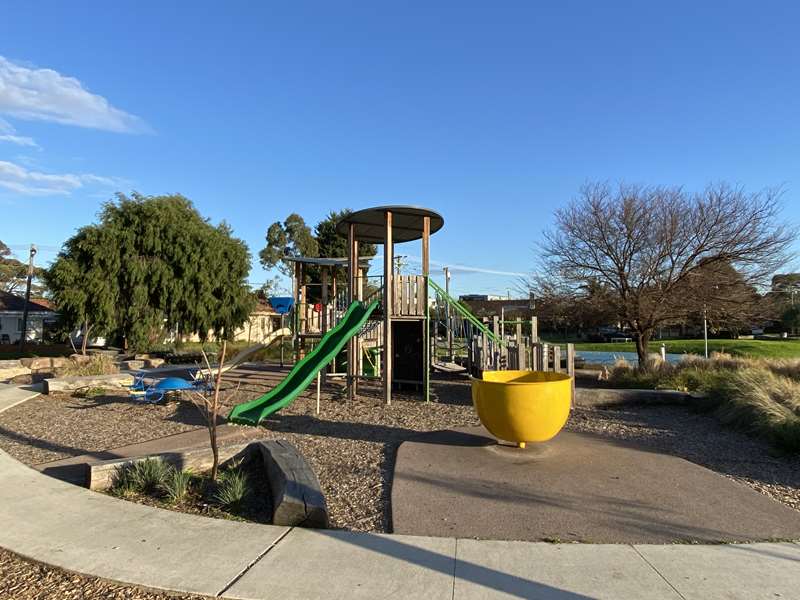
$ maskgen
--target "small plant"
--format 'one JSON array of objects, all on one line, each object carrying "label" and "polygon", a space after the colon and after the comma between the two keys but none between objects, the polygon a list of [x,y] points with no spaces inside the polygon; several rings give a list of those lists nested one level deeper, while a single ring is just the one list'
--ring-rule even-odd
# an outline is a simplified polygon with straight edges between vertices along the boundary
[{"label": "small plant", "polygon": [[131,472],[130,465],[121,465],[115,469],[111,482],[110,491],[112,494],[123,498],[135,495],[137,492],[136,486],[131,476]]},{"label": "small plant", "polygon": [[241,507],[243,501],[248,491],[248,482],[246,473],[238,469],[221,472],[219,479],[218,488],[214,499],[224,508],[228,510],[236,510]]},{"label": "small plant", "polygon": [[180,503],[185,499],[189,491],[193,475],[189,470],[181,470],[170,467],[161,487],[164,494],[171,503]]},{"label": "small plant", "polygon": [[160,458],[147,458],[147,459],[123,465],[118,467],[112,479],[111,492],[119,496],[128,496],[136,494],[150,495],[154,496],[160,494],[171,468]]},{"label": "small plant", "polygon": [[76,391],[74,395],[77,397],[90,399],[91,398],[102,396],[105,394],[105,389],[101,387],[85,387],[87,388],[82,388]]}]

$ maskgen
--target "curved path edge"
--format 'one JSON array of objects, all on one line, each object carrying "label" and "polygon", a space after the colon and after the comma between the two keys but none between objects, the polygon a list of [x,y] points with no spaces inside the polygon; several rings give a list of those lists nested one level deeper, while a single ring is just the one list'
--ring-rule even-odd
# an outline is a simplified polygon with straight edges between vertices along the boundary
[{"label": "curved path edge", "polygon": [[112,498],[42,475],[0,451],[0,546],[25,557],[74,572],[156,589],[241,599],[381,598],[385,597],[461,599],[484,598],[546,598],[564,600],[596,598],[637,599],[791,598],[800,588],[800,545],[791,542],[732,545],[592,545],[468,540],[301,529],[228,521],[167,511]]}]

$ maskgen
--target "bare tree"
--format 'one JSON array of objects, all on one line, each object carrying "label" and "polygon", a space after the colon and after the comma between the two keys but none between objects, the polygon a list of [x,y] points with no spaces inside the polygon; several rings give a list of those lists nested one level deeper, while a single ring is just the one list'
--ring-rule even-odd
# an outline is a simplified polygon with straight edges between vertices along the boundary
[{"label": "bare tree", "polygon": [[576,288],[590,284],[600,284],[610,291],[619,319],[633,332],[640,365],[647,365],[648,342],[659,326],[685,318],[704,304],[707,308],[714,299],[732,299],[734,290],[740,298],[744,290],[762,285],[789,257],[789,250],[797,232],[780,221],[779,191],[774,190],[752,193],[724,184],[707,187],[702,193],[688,194],[682,188],[621,185],[616,188],[602,182],[583,186],[577,198],[555,213],[555,228],[545,232],[540,271],[557,280],[559,286]]},{"label": "bare tree", "polygon": [[217,425],[219,417],[219,400],[220,388],[223,370],[222,366],[225,360],[227,347],[227,341],[223,339],[218,367],[215,372],[210,365],[206,354],[203,350],[203,357],[207,370],[206,379],[213,386],[207,390],[192,392],[190,396],[193,403],[198,409],[204,420],[208,431],[213,460],[210,476],[211,480],[216,480],[219,467],[219,453],[217,435]]}]

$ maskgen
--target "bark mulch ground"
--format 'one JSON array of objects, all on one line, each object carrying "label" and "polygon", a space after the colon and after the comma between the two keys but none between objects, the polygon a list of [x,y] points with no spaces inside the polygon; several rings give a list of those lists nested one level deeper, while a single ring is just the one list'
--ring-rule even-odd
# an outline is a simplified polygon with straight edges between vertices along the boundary
[{"label": "bark mulch ground", "polygon": [[177,595],[145,590],[141,588],[76,574],[25,559],[0,548],[0,599],[17,600],[98,600],[102,599],[117,600],[173,600],[177,598],[184,600],[203,600],[204,596],[190,595]]}]

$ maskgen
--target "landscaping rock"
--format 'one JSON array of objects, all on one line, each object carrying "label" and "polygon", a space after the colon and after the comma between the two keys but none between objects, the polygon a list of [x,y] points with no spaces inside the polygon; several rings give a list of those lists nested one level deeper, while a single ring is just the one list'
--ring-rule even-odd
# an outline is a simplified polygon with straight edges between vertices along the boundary
[{"label": "landscaping rock", "polygon": [[25,366],[18,360],[0,360],[0,381],[10,380],[21,375],[28,375],[31,373],[31,369]]},{"label": "landscaping rock", "polygon": [[257,441],[249,445],[251,456],[260,453],[268,476],[273,506],[273,524],[278,525],[324,528],[328,527],[328,509],[318,478],[311,467],[293,444],[284,440]]},{"label": "landscaping rock", "polygon": [[118,374],[89,376],[74,376],[46,379],[45,382],[45,393],[76,391],[80,389],[92,388],[115,389],[123,388],[132,385],[133,381],[133,376],[128,373],[122,373]]},{"label": "landscaping rock", "polygon": [[134,371],[143,369],[145,366],[145,360],[127,360],[120,363],[120,368],[123,369],[130,370]]},{"label": "landscaping rock", "polygon": [[28,368],[32,371],[51,371],[56,368],[67,366],[69,359],[65,357],[30,357],[20,359],[19,362],[24,366]]},{"label": "landscaping rock", "polygon": [[[95,491],[108,489],[111,485],[114,477],[120,467],[128,465],[151,458],[159,458],[179,470],[191,470],[195,472],[201,472],[211,469],[213,462],[213,455],[210,447],[156,453],[145,456],[115,459],[85,464],[82,484]],[[244,453],[249,444],[240,442],[226,445],[221,445],[218,449],[220,465]]]},{"label": "landscaping rock", "polygon": [[161,366],[165,363],[164,359],[160,358],[150,358],[144,361],[144,363],[146,368],[157,368]]},{"label": "landscaping rock", "polygon": [[69,358],[73,361],[78,364],[85,364],[91,362],[93,357],[90,355],[76,354],[72,354]]},{"label": "landscaping rock", "polygon": [[102,349],[94,348],[92,349],[88,349],[87,352],[90,355],[102,355],[107,356],[113,359],[117,357],[121,353],[115,349]]},{"label": "landscaping rock", "polygon": [[685,404],[693,398],[689,393],[672,390],[629,389],[593,388],[576,388],[575,393],[575,404],[579,406],[592,407],[603,407],[633,404]]}]

